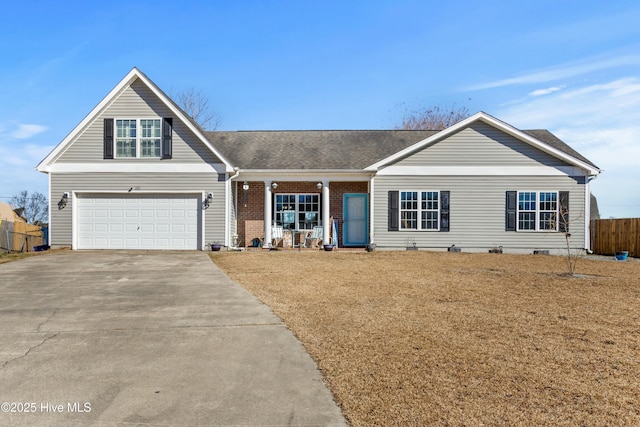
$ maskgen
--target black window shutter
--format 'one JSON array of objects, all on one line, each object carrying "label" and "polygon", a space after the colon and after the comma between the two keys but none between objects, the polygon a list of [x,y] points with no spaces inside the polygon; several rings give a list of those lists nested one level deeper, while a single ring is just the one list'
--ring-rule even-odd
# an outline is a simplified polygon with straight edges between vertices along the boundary
[{"label": "black window shutter", "polygon": [[388,191],[388,231],[399,231],[399,191]]},{"label": "black window shutter", "polygon": [[560,191],[559,194],[560,215],[559,220],[559,231],[565,233],[569,232],[569,191]]},{"label": "black window shutter", "polygon": [[516,231],[517,198],[517,191],[506,191],[506,210],[505,231]]},{"label": "black window shutter", "polygon": [[450,196],[450,191],[440,191],[440,232],[449,232],[449,228]]},{"label": "black window shutter", "polygon": [[164,118],[162,125],[162,138],[161,151],[162,155],[161,156],[162,159],[172,159],[172,118]]},{"label": "black window shutter", "polygon": [[104,159],[114,159],[114,118],[105,118],[104,121],[103,133],[104,137],[103,156]]}]

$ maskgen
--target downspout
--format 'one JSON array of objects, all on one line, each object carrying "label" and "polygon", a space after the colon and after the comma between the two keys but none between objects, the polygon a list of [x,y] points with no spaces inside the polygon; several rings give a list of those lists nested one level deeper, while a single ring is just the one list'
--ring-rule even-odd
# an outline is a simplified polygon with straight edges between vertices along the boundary
[{"label": "downspout", "polygon": [[586,176],[585,187],[585,206],[584,210],[585,214],[585,249],[588,253],[592,253],[591,242],[591,233],[590,235],[591,227],[591,221],[590,208],[591,202],[590,183],[596,176]]},{"label": "downspout", "polygon": [[45,242],[45,244],[50,246],[51,248],[51,240],[52,242],[51,236],[52,236],[51,232],[52,228],[51,229],[52,220],[53,204],[51,194],[52,196],[51,181],[51,173],[47,171],[48,179],[48,201],[49,205],[48,218],[48,225],[47,240],[49,241]]},{"label": "downspout", "polygon": [[[331,243],[331,237],[330,231],[332,226],[329,222],[330,216],[330,195],[329,180],[324,180],[322,183],[322,207],[323,229],[323,246]],[[337,242],[333,242],[336,247],[337,247]]]},{"label": "downspout", "polygon": [[375,228],[374,224],[375,220],[374,215],[374,208],[375,204],[374,195],[374,182],[375,176],[371,176],[369,183],[369,218],[369,243],[375,243]]},{"label": "downspout", "polygon": [[[230,227],[231,208],[231,204],[229,203],[231,194],[231,184],[233,180],[239,176],[240,172],[239,167],[234,167],[235,174],[229,177],[225,186],[225,201],[226,205],[225,226],[225,246],[230,247],[231,238],[230,233],[231,232]],[[235,200],[236,206],[236,213],[237,211],[237,200]]]}]

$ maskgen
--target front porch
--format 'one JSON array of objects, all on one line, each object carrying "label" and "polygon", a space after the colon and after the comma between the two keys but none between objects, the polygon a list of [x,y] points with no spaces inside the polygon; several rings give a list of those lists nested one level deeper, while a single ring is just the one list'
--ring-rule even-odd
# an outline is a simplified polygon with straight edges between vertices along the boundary
[{"label": "front porch", "polygon": [[[234,181],[235,191],[235,201],[236,233],[238,237],[238,246],[248,248],[254,246],[255,238],[265,242],[265,246],[272,241],[272,226],[282,227],[284,236],[279,246],[286,248],[298,247],[301,237],[307,235],[316,227],[323,227],[323,243],[333,243],[342,248],[347,247],[353,248],[364,247],[369,241],[369,181],[287,181],[274,179],[261,181]],[[330,217],[337,226],[337,242],[331,241],[331,228]]]}]

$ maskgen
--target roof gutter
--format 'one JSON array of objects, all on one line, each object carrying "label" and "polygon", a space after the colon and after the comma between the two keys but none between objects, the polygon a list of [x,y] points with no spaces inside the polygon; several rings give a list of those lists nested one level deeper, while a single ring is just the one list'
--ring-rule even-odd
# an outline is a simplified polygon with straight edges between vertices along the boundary
[{"label": "roof gutter", "polygon": [[253,180],[257,181],[266,180],[295,181],[325,180],[344,181],[359,181],[368,180],[376,174],[372,172],[362,170],[346,169],[333,169],[329,170],[325,169],[248,169],[246,170],[237,170],[237,173],[230,177],[231,180]]}]

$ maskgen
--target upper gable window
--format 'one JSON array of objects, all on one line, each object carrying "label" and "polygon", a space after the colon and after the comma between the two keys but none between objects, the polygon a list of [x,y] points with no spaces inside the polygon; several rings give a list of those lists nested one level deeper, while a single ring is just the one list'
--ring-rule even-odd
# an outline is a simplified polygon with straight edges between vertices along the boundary
[{"label": "upper gable window", "polygon": [[116,136],[115,140],[116,158],[161,158],[161,136],[162,134],[161,119],[116,119],[115,124]]}]

